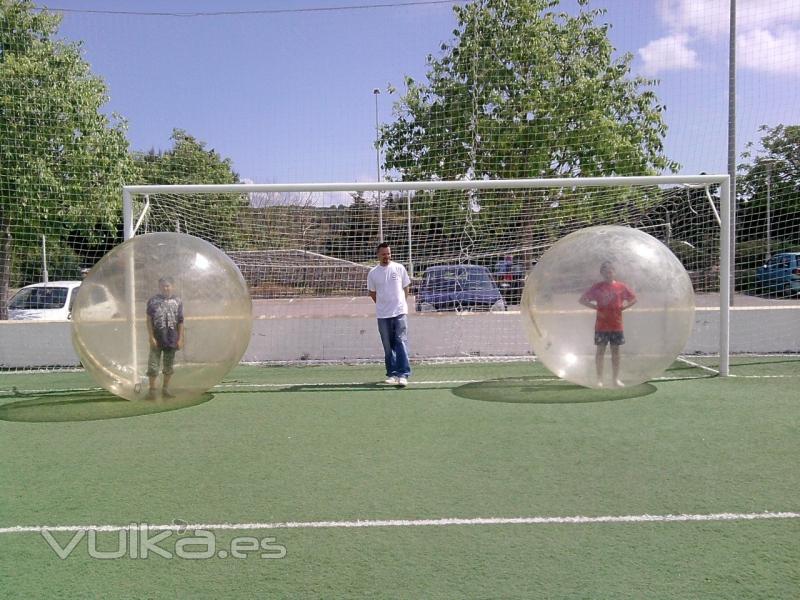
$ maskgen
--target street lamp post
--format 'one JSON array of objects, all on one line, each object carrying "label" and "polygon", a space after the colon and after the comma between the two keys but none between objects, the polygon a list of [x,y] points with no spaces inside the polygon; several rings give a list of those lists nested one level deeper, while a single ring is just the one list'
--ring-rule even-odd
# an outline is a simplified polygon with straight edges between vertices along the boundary
[{"label": "street lamp post", "polygon": [[[374,88],[373,92],[375,99],[375,129],[376,139],[375,143],[376,151],[376,159],[377,181],[381,182],[380,153],[380,146],[379,142],[380,138],[379,130],[378,109],[378,96],[380,93],[380,88]],[[378,236],[380,242],[384,242],[382,212],[382,203],[380,190],[378,190],[377,195],[379,226]]]},{"label": "street lamp post", "polygon": [[766,247],[766,258],[768,261],[771,257],[771,171],[772,165],[771,161],[767,161],[765,166],[766,170],[766,240],[767,244]]},{"label": "street lamp post", "polygon": [[414,275],[414,271],[412,253],[412,230],[411,207],[411,192],[409,189],[406,193],[407,205],[407,225],[408,247],[408,255],[409,273],[412,278]]}]

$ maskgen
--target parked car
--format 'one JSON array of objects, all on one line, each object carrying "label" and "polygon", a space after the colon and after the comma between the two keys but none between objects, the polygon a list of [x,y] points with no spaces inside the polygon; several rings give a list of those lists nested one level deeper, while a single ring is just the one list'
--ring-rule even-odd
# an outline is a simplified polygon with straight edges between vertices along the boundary
[{"label": "parked car", "polygon": [[766,293],[777,293],[791,295],[800,293],[800,252],[786,252],[773,255],[767,263],[756,270],[756,283],[759,289]]},{"label": "parked car", "polygon": [[505,303],[489,270],[482,266],[470,265],[447,265],[431,267],[426,270],[416,298],[416,308],[417,312],[480,310],[502,311],[506,309]]},{"label": "parked car", "polygon": [[8,306],[8,319],[13,320],[68,320],[71,315],[72,306],[81,283],[80,281],[56,281],[45,283],[39,283],[23,287],[10,299]]},{"label": "parked car", "polygon": [[[38,283],[23,287],[10,299],[8,306],[8,319],[13,320],[68,320],[72,318],[72,311],[75,299],[82,282],[78,281],[55,281],[46,283]],[[120,314],[117,303],[111,294],[101,285],[91,285],[89,291],[91,295],[91,301],[84,317],[91,319],[103,319],[118,318]]]}]

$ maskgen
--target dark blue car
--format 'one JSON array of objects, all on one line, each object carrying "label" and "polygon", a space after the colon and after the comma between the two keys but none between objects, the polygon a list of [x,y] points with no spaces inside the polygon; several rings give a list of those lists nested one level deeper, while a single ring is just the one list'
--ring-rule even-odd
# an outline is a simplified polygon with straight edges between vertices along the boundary
[{"label": "dark blue car", "polygon": [[447,265],[427,268],[416,297],[416,308],[417,312],[442,311],[502,311],[506,309],[505,303],[488,269],[482,266],[470,265]]},{"label": "dark blue car", "polygon": [[777,293],[787,295],[794,295],[800,293],[800,252],[777,253],[764,265],[758,268],[756,272],[756,282],[760,290],[767,293]]}]

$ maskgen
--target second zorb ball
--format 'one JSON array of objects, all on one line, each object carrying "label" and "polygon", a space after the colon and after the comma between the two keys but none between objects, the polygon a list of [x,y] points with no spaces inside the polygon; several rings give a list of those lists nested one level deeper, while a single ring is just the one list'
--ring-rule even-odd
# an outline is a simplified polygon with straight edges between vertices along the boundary
[{"label": "second zorb ball", "polygon": [[237,267],[226,254],[208,242],[190,235],[174,233],[153,233],[135,237],[114,248],[94,266],[81,285],[72,310],[72,333],[73,345],[84,366],[98,384],[114,394],[130,400],[180,401],[199,397],[219,382],[241,359],[250,341],[252,324],[252,303],[246,283]]},{"label": "second zorb ball", "polygon": [[597,388],[637,385],[660,375],[671,365],[685,346],[694,324],[694,294],[689,276],[676,256],[659,240],[641,231],[621,226],[597,226],[580,230],[565,236],[545,252],[529,274],[524,289],[521,309],[529,340],[536,357],[558,377],[583,386]]}]

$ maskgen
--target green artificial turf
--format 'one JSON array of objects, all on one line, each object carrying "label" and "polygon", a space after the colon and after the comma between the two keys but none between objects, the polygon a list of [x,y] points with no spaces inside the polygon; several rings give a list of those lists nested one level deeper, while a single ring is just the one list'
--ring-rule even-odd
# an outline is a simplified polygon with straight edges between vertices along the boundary
[{"label": "green artificial turf", "polygon": [[[527,598],[793,598],[800,586],[800,519],[681,522],[570,523],[249,529],[235,524],[334,521],[502,518],[798,512],[800,408],[792,385],[796,364],[771,364],[763,369],[787,378],[714,378],[701,369],[677,365],[664,380],[620,390],[589,391],[555,380],[533,363],[418,365],[407,390],[377,385],[383,371],[376,365],[325,367],[239,367],[197,404],[148,410],[120,407],[81,373],[14,375],[4,379],[0,399],[0,527],[156,524],[231,524],[232,529],[214,529],[216,549],[229,551],[234,537],[272,538],[287,551],[283,558],[181,558],[90,558],[86,538],[62,561],[38,531],[0,533],[0,558],[7,597],[188,598],[252,597]],[[116,547],[119,532],[100,532],[95,539],[106,550]],[[193,532],[173,533],[161,546],[174,550],[176,541]],[[53,534],[64,545],[75,532]],[[747,375],[757,370],[750,359],[741,368]]]}]

